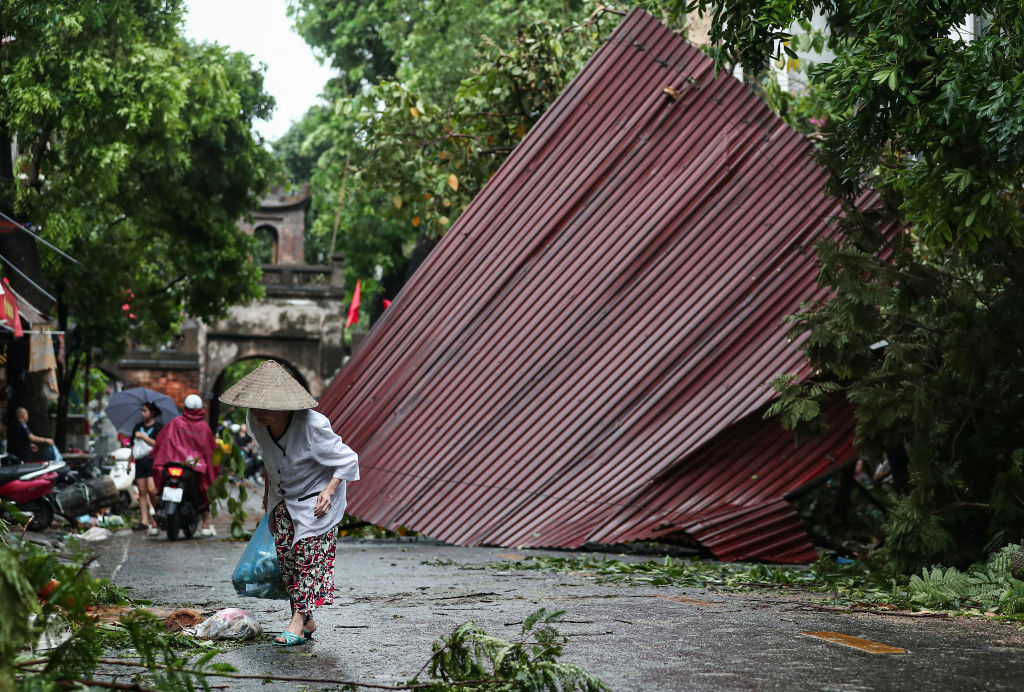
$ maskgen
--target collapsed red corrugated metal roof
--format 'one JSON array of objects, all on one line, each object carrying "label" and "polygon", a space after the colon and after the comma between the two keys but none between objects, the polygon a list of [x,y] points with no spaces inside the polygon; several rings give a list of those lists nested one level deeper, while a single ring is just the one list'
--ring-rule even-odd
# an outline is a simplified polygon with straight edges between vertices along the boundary
[{"label": "collapsed red corrugated metal roof", "polygon": [[[839,207],[820,191],[826,175],[813,163],[809,143],[774,116],[757,97],[730,76],[718,76],[710,59],[642,11],[634,10],[541,119],[447,234],[322,396],[320,408],[361,456],[362,479],[350,492],[350,513],[386,527],[403,526],[452,543],[576,547],[591,541],[609,543],[686,532],[724,559],[806,560],[814,557],[813,547],[783,495],[849,452],[851,426],[841,423],[823,440],[795,449],[790,435],[760,416],[772,393],[762,384],[781,372],[805,372],[803,362],[780,319],[820,294],[812,245]],[[683,93],[674,101],[663,93],[668,85]]]}]

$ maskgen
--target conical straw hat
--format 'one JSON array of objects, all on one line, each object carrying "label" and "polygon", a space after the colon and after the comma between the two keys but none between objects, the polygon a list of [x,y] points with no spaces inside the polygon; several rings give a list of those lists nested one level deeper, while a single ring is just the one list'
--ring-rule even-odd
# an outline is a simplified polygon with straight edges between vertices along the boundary
[{"label": "conical straw hat", "polygon": [[267,360],[219,396],[219,400],[226,404],[239,407],[287,411],[314,408],[319,404],[293,376],[276,361]]}]

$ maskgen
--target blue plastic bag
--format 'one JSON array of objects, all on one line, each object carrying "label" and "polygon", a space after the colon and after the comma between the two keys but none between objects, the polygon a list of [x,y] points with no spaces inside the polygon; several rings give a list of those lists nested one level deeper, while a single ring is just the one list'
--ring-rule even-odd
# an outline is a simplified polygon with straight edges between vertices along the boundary
[{"label": "blue plastic bag", "polygon": [[243,596],[270,599],[288,599],[288,594],[285,588],[273,538],[268,525],[268,516],[264,515],[232,574],[232,582],[237,594]]}]

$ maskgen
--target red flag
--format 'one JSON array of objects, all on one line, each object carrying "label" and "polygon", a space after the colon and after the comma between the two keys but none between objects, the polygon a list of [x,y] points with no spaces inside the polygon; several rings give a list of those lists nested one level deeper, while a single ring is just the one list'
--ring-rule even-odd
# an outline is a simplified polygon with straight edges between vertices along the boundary
[{"label": "red flag", "polygon": [[345,327],[349,327],[358,322],[359,318],[359,311],[361,291],[361,279],[357,279],[357,283],[355,288],[349,310]]},{"label": "red flag", "polygon": [[18,310],[17,301],[6,277],[5,277],[0,288],[0,319],[6,322],[13,330],[16,338],[23,337],[24,333],[22,327]]}]

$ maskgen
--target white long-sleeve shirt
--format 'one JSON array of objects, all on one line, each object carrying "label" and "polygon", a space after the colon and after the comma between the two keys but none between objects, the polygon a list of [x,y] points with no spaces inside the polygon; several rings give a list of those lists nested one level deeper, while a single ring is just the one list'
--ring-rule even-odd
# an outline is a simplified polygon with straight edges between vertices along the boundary
[{"label": "white long-sleeve shirt", "polygon": [[[296,543],[300,539],[325,533],[342,520],[347,505],[346,494],[346,481],[359,480],[358,456],[332,429],[329,419],[313,410],[300,410],[295,412],[285,433],[278,441],[272,438],[267,427],[258,423],[250,412],[247,416],[248,428],[262,449],[265,472],[269,481],[267,511],[272,510],[279,502],[284,501],[294,525]],[[315,517],[314,510],[318,494],[325,489],[333,477],[342,481],[333,496],[330,510],[322,517]]]}]

